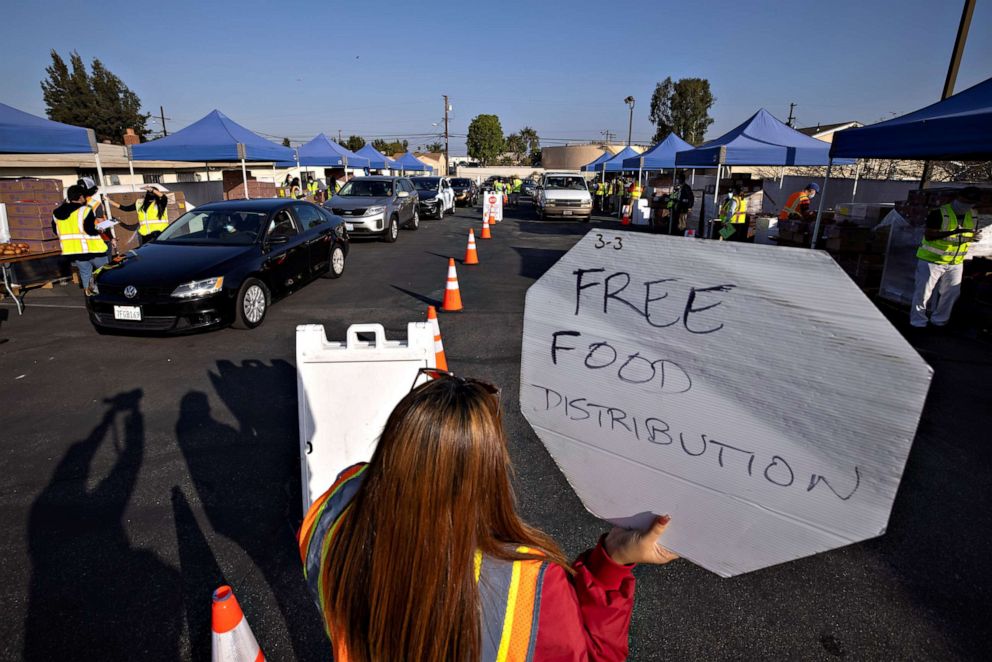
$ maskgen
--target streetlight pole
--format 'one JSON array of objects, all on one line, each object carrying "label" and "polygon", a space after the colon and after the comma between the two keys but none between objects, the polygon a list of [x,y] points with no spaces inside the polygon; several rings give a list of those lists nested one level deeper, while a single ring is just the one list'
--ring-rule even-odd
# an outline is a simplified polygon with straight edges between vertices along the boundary
[{"label": "streetlight pole", "polygon": [[635,106],[635,100],[633,96],[629,96],[624,99],[624,101],[629,107],[629,114],[628,135],[627,144],[628,148],[631,144],[632,128],[632,122],[633,110]]},{"label": "streetlight pole", "polygon": [[446,175],[450,174],[449,169],[449,144],[448,121],[448,114],[451,108],[448,102],[448,95],[443,95],[444,103],[444,125],[445,147],[444,155],[445,157],[445,173]]}]

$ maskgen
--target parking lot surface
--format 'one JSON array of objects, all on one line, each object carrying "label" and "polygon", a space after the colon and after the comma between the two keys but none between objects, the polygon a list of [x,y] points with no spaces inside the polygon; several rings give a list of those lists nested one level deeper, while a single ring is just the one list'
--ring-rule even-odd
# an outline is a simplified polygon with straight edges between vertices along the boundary
[{"label": "parking lot surface", "polygon": [[[297,324],[323,323],[330,339],[342,339],[350,323],[382,322],[389,337],[399,336],[443,296],[448,257],[462,258],[468,227],[479,225],[478,211],[462,209],[442,221],[424,221],[418,232],[402,232],[396,244],[355,240],[343,278],[317,281],[272,307],[264,324],[254,331],[225,330],[182,337],[100,336],[88,323],[81,293],[73,287],[31,292],[23,318],[7,303],[0,310],[0,387],[3,482],[0,491],[0,605],[1,659],[204,660],[210,656],[210,594],[220,583],[231,583],[268,660],[329,660],[331,651],[303,581],[293,537],[301,517],[294,335]],[[989,645],[991,509],[987,489],[992,461],[988,346],[965,335],[919,337],[913,341],[936,374],[886,535],[871,541],[726,580],[686,562],[635,569],[638,585],[631,635],[631,659],[986,659]],[[608,218],[591,223],[537,221],[527,206],[494,228],[492,241],[479,241],[480,266],[458,266],[464,312],[440,316],[443,340],[451,370],[500,384],[520,507],[525,519],[552,534],[571,556],[592,545],[608,526],[588,514],[522,417],[517,406],[523,302],[527,288],[591,227],[617,225]]]}]

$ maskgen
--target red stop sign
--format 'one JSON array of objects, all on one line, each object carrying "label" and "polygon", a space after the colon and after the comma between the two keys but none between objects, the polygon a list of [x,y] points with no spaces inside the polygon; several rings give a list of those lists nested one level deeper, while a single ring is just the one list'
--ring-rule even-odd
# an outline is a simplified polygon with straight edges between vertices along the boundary
[{"label": "red stop sign", "polygon": [[491,204],[495,204],[496,202],[496,197],[494,196],[490,196],[489,199],[489,203]]}]

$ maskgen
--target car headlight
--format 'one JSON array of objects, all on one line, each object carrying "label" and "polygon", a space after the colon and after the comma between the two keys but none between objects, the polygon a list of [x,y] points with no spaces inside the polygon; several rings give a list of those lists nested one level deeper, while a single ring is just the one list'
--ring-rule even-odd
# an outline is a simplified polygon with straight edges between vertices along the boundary
[{"label": "car headlight", "polygon": [[179,285],[171,294],[172,297],[181,298],[193,298],[205,296],[219,292],[222,288],[224,277],[218,277],[189,282]]},{"label": "car headlight", "polygon": [[385,210],[385,206],[374,206],[366,209],[365,215],[370,216],[383,213]]}]

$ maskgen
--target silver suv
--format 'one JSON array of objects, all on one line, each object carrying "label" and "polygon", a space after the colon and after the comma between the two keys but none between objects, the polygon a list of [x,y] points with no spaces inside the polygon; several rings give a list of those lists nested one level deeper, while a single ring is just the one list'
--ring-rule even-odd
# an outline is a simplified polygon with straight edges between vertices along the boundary
[{"label": "silver suv", "polygon": [[366,176],[352,178],[330,199],[322,205],[345,221],[347,231],[354,235],[381,235],[385,242],[396,242],[400,226],[415,231],[419,226],[418,195],[414,185],[407,177]]}]

